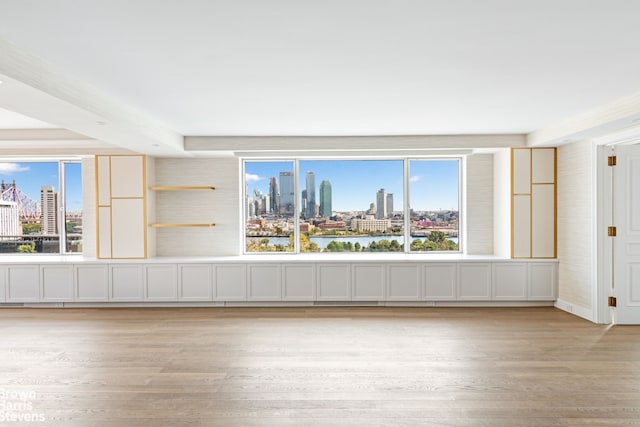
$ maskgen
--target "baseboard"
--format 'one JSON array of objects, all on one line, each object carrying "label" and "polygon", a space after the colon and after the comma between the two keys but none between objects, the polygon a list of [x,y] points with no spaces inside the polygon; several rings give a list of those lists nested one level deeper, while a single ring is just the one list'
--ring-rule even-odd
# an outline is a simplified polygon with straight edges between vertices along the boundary
[{"label": "baseboard", "polygon": [[559,309],[569,313],[585,319],[595,323],[592,310],[566,301],[561,299],[557,299],[554,306]]}]

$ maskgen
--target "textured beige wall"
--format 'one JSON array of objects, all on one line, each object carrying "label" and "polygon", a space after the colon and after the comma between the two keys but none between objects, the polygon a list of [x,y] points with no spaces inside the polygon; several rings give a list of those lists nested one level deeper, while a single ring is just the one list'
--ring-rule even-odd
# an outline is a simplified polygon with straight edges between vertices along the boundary
[{"label": "textured beige wall", "polygon": [[494,205],[493,196],[494,187],[493,178],[493,154],[477,154],[467,157],[467,187],[466,191],[467,197],[466,217],[467,229],[467,254],[493,254],[494,235],[493,230],[493,209]]},{"label": "textured beige wall", "polygon": [[593,187],[595,178],[593,169],[594,159],[594,150],[591,142],[583,141],[560,146],[557,152],[557,175],[558,180],[557,195],[558,206],[557,211],[558,233],[559,283],[559,299],[588,309],[592,308],[592,294],[595,283],[593,277],[593,254],[595,239],[593,231],[594,213]]},{"label": "textured beige wall", "polygon": [[83,225],[83,256],[89,258],[96,258],[96,210],[95,179],[95,157],[91,157],[82,159],[82,173]]},{"label": "textured beige wall", "polygon": [[155,211],[156,221],[162,223],[216,223],[215,228],[169,228],[156,230],[156,255],[161,256],[227,256],[240,254],[240,189],[239,160],[235,158],[197,159],[169,158],[155,158],[155,185],[165,186],[192,185],[211,185],[217,188],[212,191],[158,191],[155,195]]}]

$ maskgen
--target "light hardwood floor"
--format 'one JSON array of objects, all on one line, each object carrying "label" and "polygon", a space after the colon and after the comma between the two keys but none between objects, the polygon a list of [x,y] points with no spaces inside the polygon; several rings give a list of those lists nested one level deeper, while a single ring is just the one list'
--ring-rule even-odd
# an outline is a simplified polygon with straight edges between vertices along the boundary
[{"label": "light hardwood floor", "polygon": [[0,388],[5,402],[16,403],[19,391],[32,406],[27,412],[43,416],[46,420],[28,425],[76,426],[171,426],[194,425],[246,426],[393,426],[416,425],[451,426],[640,426],[640,327],[596,325],[552,308],[317,308],[313,308],[81,309],[0,309]]}]

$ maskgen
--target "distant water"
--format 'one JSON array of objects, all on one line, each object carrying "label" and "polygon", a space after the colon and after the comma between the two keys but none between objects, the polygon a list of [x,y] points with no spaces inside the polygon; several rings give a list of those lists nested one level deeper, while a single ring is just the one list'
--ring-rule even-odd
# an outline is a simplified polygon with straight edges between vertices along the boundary
[{"label": "distant water", "polygon": [[[397,240],[401,245],[405,242],[403,236],[320,236],[322,237],[315,236],[310,237],[310,241],[317,244],[320,249],[325,249],[331,241],[342,242],[351,242],[355,245],[356,241],[363,247],[368,246],[371,242],[385,240]],[[274,245],[278,244],[285,245],[289,244],[289,239],[285,237],[268,237],[270,245]],[[458,237],[452,237],[448,239],[458,244]],[[423,241],[424,241],[424,237],[414,237]],[[255,237],[259,239],[261,237]]]}]

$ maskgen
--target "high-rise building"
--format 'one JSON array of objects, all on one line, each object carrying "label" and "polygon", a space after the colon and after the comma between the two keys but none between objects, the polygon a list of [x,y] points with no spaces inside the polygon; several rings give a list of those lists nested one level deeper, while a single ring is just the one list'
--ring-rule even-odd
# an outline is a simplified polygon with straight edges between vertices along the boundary
[{"label": "high-rise building", "polygon": [[302,215],[306,217],[307,215],[307,190],[302,190],[301,199],[301,211]]},{"label": "high-rise building", "polygon": [[41,186],[41,233],[47,235],[58,234],[58,193],[54,191],[54,186]]},{"label": "high-rise building", "polygon": [[0,200],[0,240],[14,240],[22,235],[22,230],[19,213],[19,208],[16,202]]},{"label": "high-rise building", "polygon": [[315,173],[312,171],[308,171],[306,174],[306,186],[307,198],[306,217],[311,218],[315,217],[316,213],[316,201],[315,178]]},{"label": "high-rise building", "polygon": [[279,212],[279,208],[277,202],[279,198],[278,195],[278,185],[276,177],[271,177],[269,184],[269,200],[270,198],[269,211],[271,213],[275,213]]},{"label": "high-rise building", "polygon": [[329,218],[332,214],[332,190],[331,183],[327,180],[323,180],[320,185],[319,189],[320,207],[319,215],[322,217]]},{"label": "high-rise building", "polygon": [[385,219],[387,214],[387,195],[386,190],[382,188],[377,192],[376,199],[376,219]]},{"label": "high-rise building", "polygon": [[386,200],[386,217],[388,218],[392,218],[393,216],[393,193],[387,193]]},{"label": "high-rise building", "polygon": [[280,214],[285,215],[293,215],[294,211],[294,198],[295,194],[294,187],[293,172],[284,171],[279,174],[280,195],[279,204],[279,210]]}]

